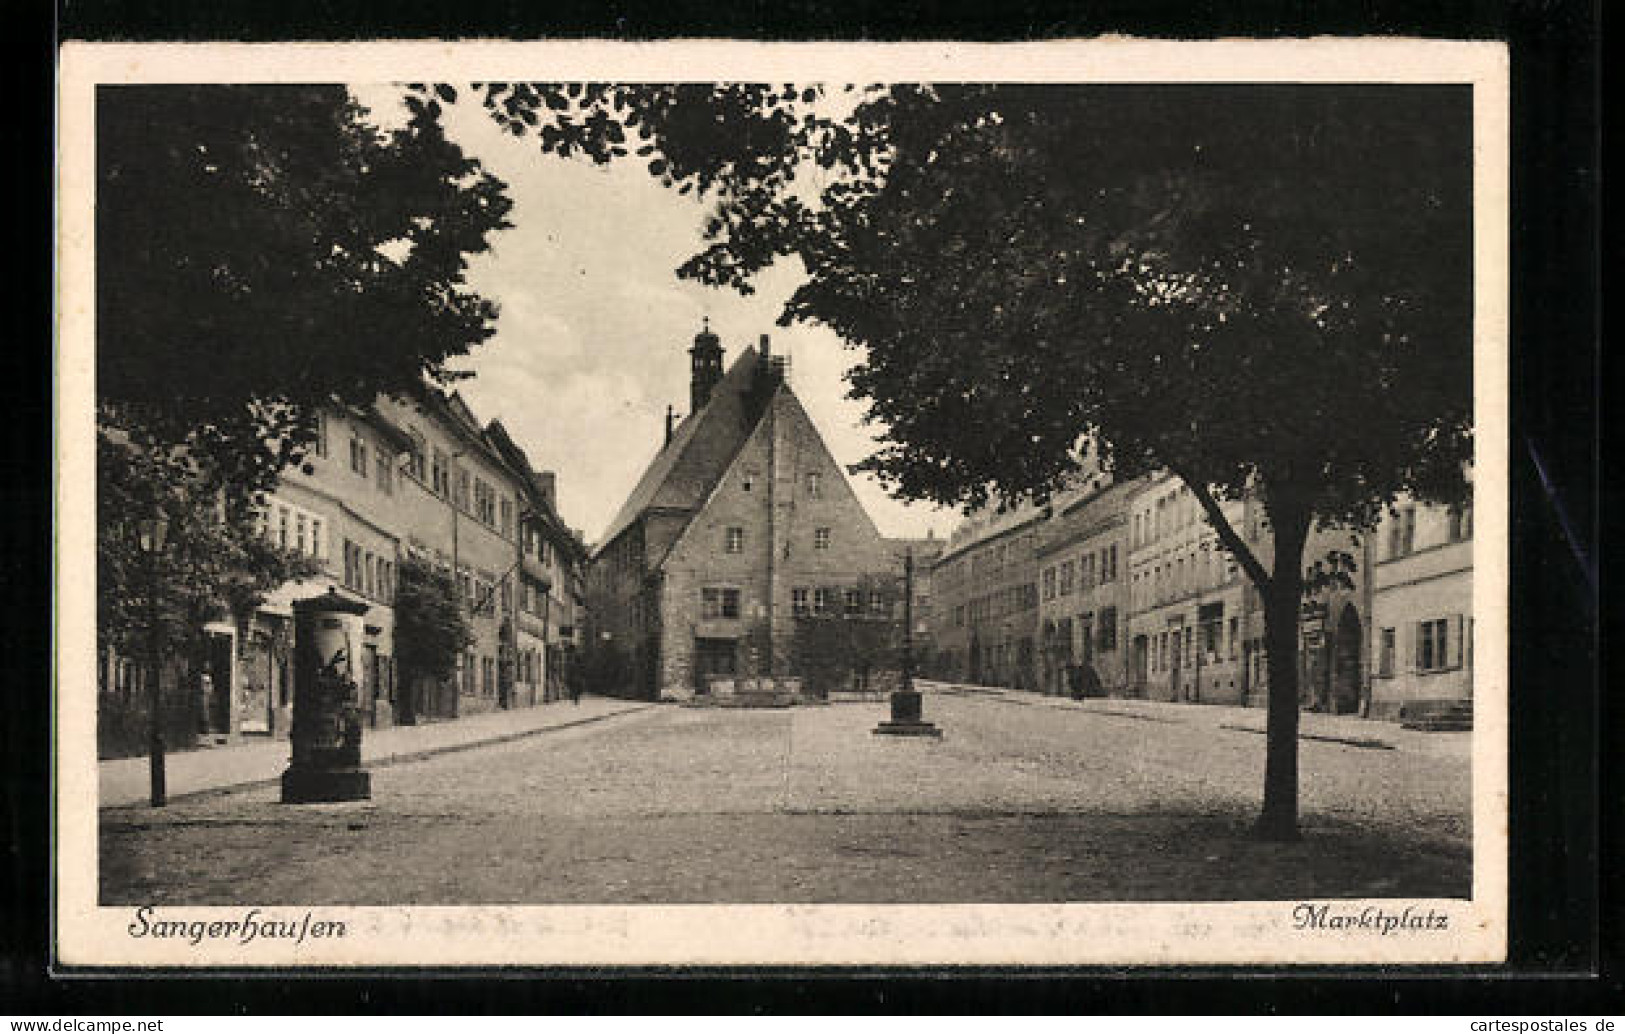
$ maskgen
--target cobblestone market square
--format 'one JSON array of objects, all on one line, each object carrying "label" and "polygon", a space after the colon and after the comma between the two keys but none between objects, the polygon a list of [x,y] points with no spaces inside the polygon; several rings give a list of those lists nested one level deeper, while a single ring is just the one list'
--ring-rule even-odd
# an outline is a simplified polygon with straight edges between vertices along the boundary
[{"label": "cobblestone market square", "polygon": [[[77,964],[262,966],[287,961],[270,946],[235,943],[176,962],[180,938],[142,933],[144,909],[244,911],[359,909],[347,943],[289,944],[291,965],[1113,965],[1491,962],[1506,958],[1507,365],[1498,199],[1483,177],[1503,166],[1492,102],[1507,73],[1488,48],[1452,52],[1437,83],[1376,61],[1355,81],[1210,75],[1180,58],[1156,76],[1097,79],[1092,44],[1048,42],[1032,52],[924,48],[892,70],[786,63],[791,82],[751,75],[646,77],[648,49],[604,45],[608,65],[535,64],[556,82],[469,75],[455,45],[404,79],[151,79],[92,47],[73,113],[85,187],[62,224],[94,295],[63,325],[64,413],[82,433],[62,440],[57,809],[60,941]],[[464,924],[458,906],[590,906],[496,909],[524,927]]]},{"label": "cobblestone market square", "polygon": [[1468,734],[1387,732],[1386,741],[1320,738],[1303,741],[1304,837],[1296,844],[1270,844],[1248,836],[1264,755],[1259,717],[1242,709],[1095,699],[1084,702],[930,685],[925,694],[926,715],[945,732],[940,740],[881,737],[870,732],[887,711],[879,702],[767,710],[657,706],[497,744],[378,768],[370,802],[287,807],[271,787],[193,797],[159,812],[138,805],[105,810],[101,846],[103,904],[493,904],[497,903],[1024,902],[1468,896],[1470,885]]}]

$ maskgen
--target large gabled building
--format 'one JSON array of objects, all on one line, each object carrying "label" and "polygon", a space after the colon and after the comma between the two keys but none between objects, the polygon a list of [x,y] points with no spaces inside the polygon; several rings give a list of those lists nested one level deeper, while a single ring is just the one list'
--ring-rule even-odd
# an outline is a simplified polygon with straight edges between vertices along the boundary
[{"label": "large gabled building", "polygon": [[891,544],[880,535],[786,379],[786,363],[771,354],[769,339],[743,349],[725,373],[721,340],[707,328],[693,340],[689,416],[667,428],[666,438],[594,552],[587,580],[594,676],[600,691],[644,698],[702,696],[715,679],[762,676],[800,679],[809,693],[880,688],[897,675],[901,566]]}]

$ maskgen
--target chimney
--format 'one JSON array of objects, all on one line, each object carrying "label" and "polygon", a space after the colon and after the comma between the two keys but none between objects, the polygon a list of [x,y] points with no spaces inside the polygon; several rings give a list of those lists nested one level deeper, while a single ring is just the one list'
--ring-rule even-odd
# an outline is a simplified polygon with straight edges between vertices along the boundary
[{"label": "chimney", "polygon": [[665,431],[664,444],[669,445],[673,435],[674,423],[674,407],[668,403],[665,420]]},{"label": "chimney", "polygon": [[718,336],[710,331],[708,317],[706,317],[702,331],[696,335],[689,353],[691,357],[691,396],[690,414],[698,414],[708,402],[715,386],[722,378],[723,351]]},{"label": "chimney", "polygon": [[552,471],[541,471],[536,474],[536,482],[540,493],[548,506],[556,509],[556,473]]},{"label": "chimney", "polygon": [[770,337],[768,333],[761,333],[759,340],[759,355],[764,360],[769,359],[771,354]]}]

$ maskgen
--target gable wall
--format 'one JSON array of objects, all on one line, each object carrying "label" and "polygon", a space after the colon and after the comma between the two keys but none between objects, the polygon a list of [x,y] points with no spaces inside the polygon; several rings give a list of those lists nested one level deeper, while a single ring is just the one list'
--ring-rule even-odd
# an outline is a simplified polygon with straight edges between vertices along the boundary
[{"label": "gable wall", "polygon": [[[838,610],[842,589],[900,576],[896,559],[862,507],[809,418],[791,393],[782,390],[673,548],[664,566],[661,684],[664,692],[684,697],[694,690],[694,641],[697,635],[736,640],[740,673],[791,674],[796,620],[791,612],[794,588],[829,588]],[[738,619],[705,619],[702,614],[702,590],[707,587],[740,589],[741,605]],[[727,528],[744,529],[743,551],[734,555],[726,551]],[[830,528],[830,549],[815,549],[816,528]],[[807,474],[819,474],[820,491],[816,499],[808,493]]]}]

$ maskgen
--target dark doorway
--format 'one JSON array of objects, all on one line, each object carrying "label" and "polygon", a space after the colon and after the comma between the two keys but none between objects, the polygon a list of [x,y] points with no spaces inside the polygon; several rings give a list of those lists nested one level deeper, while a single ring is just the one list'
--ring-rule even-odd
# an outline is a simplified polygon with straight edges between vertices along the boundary
[{"label": "dark doorway", "polygon": [[243,681],[242,704],[240,719],[240,731],[246,734],[270,734],[272,730],[276,669],[270,637],[267,633],[256,631],[250,635],[241,658]]},{"label": "dark doorway", "polygon": [[206,708],[208,731],[219,734],[229,734],[232,730],[232,710],[233,637],[227,634],[210,632],[207,638],[207,664],[204,672],[209,676],[209,687],[204,704]]},{"label": "dark doorway", "polygon": [[1149,653],[1147,636],[1139,635],[1134,638],[1132,648],[1132,666],[1134,683],[1136,690],[1136,695],[1144,695],[1148,674]]},{"label": "dark doorway", "polygon": [[735,640],[702,638],[695,639],[694,673],[696,693],[704,694],[709,692],[708,675],[735,675],[737,669]]},{"label": "dark doorway", "polygon": [[374,644],[368,643],[363,646],[363,700],[365,704],[368,725],[373,727],[377,726],[380,691],[380,675],[378,647]]},{"label": "dark doorway", "polygon": [[1353,604],[1345,604],[1337,624],[1333,643],[1331,672],[1332,706],[1334,713],[1345,714],[1358,712],[1361,704],[1362,642],[1362,625]]}]

